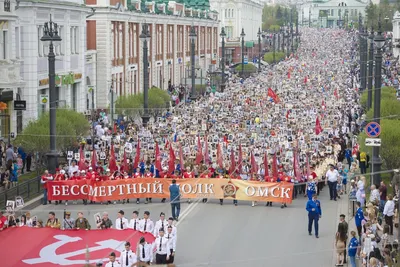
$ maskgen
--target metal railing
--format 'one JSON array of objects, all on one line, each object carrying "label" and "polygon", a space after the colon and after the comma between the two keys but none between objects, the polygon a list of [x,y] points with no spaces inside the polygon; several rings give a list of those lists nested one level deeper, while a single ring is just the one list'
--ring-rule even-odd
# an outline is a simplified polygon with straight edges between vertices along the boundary
[{"label": "metal railing", "polygon": [[41,180],[40,176],[38,176],[22,183],[18,183],[16,186],[6,189],[3,190],[5,191],[0,192],[0,209],[4,209],[8,200],[12,200],[14,201],[17,196],[21,196],[24,200],[25,204],[28,200],[30,200],[42,194],[43,194],[43,188],[40,181]]}]

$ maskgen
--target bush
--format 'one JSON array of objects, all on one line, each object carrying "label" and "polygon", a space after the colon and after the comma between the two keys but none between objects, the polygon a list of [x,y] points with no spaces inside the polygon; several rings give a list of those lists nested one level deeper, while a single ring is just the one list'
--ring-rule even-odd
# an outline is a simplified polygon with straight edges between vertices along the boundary
[{"label": "bush", "polygon": [[[257,72],[257,67],[256,67],[252,64],[244,64],[243,69],[245,73],[253,73]],[[242,69],[242,64],[241,64],[237,66],[236,66],[235,70],[237,71],[235,72],[241,73]]]},{"label": "bush", "polygon": [[[273,64],[274,60],[273,59],[273,52],[269,52],[264,55],[264,61],[265,61],[269,64]],[[275,52],[275,62],[279,62],[284,59],[285,59],[285,55],[286,56],[284,52]]]}]

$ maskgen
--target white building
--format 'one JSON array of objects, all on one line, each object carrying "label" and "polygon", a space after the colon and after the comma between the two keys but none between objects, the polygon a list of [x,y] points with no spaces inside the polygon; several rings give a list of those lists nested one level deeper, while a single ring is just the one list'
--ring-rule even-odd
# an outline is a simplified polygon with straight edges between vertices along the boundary
[{"label": "white building", "polygon": [[359,12],[364,18],[365,14],[365,9],[369,2],[370,1],[364,0],[365,1],[357,0],[314,0],[312,1],[307,1],[299,5],[298,6],[299,21],[299,25],[317,27],[324,27],[335,28],[340,25],[344,26],[344,23],[351,22],[358,22]]},{"label": "white building", "polygon": [[86,109],[87,101],[86,97],[87,93],[85,67],[86,37],[86,16],[89,9],[84,6],[84,0],[65,0],[61,1],[51,0],[42,1],[26,0],[20,0],[18,9],[16,11],[19,18],[17,25],[19,28],[20,40],[16,43],[16,47],[19,47],[23,63],[22,74],[26,83],[21,93],[21,99],[27,100],[27,107],[24,113],[24,126],[32,119],[35,119],[48,109],[48,100],[45,104],[41,101],[49,95],[48,68],[48,56],[49,46],[40,40],[43,35],[43,29],[44,23],[49,21],[51,16],[53,22],[58,23],[58,31],[62,41],[55,45],[56,63],[55,61],[56,77],[56,96],[59,107],[69,107],[77,111],[82,112]]},{"label": "white building", "polygon": [[18,111],[14,110],[14,100],[19,100],[24,83],[20,74],[21,70],[20,61],[21,57],[20,40],[20,29],[16,23],[17,19],[17,15],[15,11],[16,7],[16,0],[0,0],[0,101],[7,104],[7,109],[0,113],[0,136],[6,140],[7,140],[11,132],[18,132],[22,130],[22,111]]},{"label": "white building", "polygon": [[[110,88],[117,96],[139,93],[143,91],[143,45],[139,37],[142,31],[143,22],[148,24],[151,37],[149,44],[149,85],[167,90],[169,82],[173,85],[185,84],[184,80],[190,65],[190,43],[189,34],[191,26],[195,27],[197,38],[195,42],[195,53],[197,73],[197,77],[206,76],[206,72],[212,65],[216,65],[218,61],[219,26],[216,13],[208,10],[201,10],[171,1],[166,4],[155,4],[155,2],[146,2],[146,7],[142,6],[142,2],[138,1],[94,0],[87,0],[85,4],[96,9],[95,14],[87,19],[87,50],[97,50],[97,79],[96,92],[97,108],[106,108],[110,106]],[[139,12],[145,8],[149,12]]]},{"label": "white building", "polygon": [[393,17],[392,24],[393,22],[393,36],[392,40],[393,44],[393,53],[395,57],[399,56],[400,54],[400,12],[398,11],[396,11]]},{"label": "white building", "polygon": [[262,27],[262,13],[264,4],[257,0],[238,0],[234,1],[228,0],[210,0],[211,9],[217,11],[219,14],[219,18],[221,22],[221,26],[225,27],[225,31],[228,39],[230,38],[234,39],[240,37],[241,32],[243,28],[246,35],[244,40],[250,41],[254,41],[258,40],[257,32],[260,27]]}]

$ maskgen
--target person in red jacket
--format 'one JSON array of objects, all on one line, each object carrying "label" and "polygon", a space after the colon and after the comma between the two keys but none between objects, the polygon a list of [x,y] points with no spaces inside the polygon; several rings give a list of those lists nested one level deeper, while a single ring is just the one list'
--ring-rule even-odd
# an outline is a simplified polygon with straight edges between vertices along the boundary
[{"label": "person in red jacket", "polygon": [[[64,176],[65,171],[62,172],[64,173],[61,173],[59,168],[57,168],[56,171],[56,173],[54,177],[54,181],[61,181],[65,180],[65,174]],[[56,201],[55,204],[56,205],[60,204],[62,203],[61,199],[60,201]]]},{"label": "person in red jacket", "polygon": [[136,168],[136,170],[133,174],[133,178],[141,178],[142,176],[141,171],[140,173],[140,168]]},{"label": "person in red jacket", "polygon": [[[44,174],[41,177],[41,184],[43,185],[44,191],[43,205],[47,205],[48,199],[47,201],[48,197],[47,195],[48,189],[47,184],[48,182],[53,180],[53,176],[50,174],[48,170],[45,170]],[[49,201],[49,204],[51,204],[51,201]]]},{"label": "person in red jacket", "polygon": [[191,178],[195,178],[195,176],[193,172],[192,172],[190,167],[189,166],[185,169],[187,170],[183,173],[183,178],[187,179]]},{"label": "person in red jacket", "polygon": [[172,174],[170,178],[175,179],[181,179],[182,177],[179,173],[178,169],[177,171],[176,169],[173,174]]}]

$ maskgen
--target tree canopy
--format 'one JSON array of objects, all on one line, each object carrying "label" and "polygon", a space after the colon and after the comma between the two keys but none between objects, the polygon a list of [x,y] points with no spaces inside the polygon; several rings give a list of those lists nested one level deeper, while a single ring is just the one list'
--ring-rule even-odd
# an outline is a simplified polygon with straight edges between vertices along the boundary
[{"label": "tree canopy", "polygon": [[[140,94],[120,96],[115,103],[115,107],[118,113],[122,115],[126,116],[132,121],[138,116],[143,115],[144,96],[142,92]],[[148,97],[149,113],[152,115],[157,115],[161,113],[163,109],[168,108],[171,98],[167,91],[160,89],[156,87],[152,87],[149,91]]]},{"label": "tree canopy", "polygon": [[[291,9],[287,7],[278,5],[265,5],[263,9],[262,20],[262,30],[265,31],[279,30],[279,27],[284,25],[286,21],[287,22],[290,22],[291,11],[292,13],[292,19],[293,25],[295,25],[298,17],[297,11],[294,8],[292,12]],[[273,26],[272,28],[270,27]]]},{"label": "tree canopy", "polygon": [[[67,109],[57,109],[56,118],[56,144],[57,150],[61,152],[75,144],[77,140],[87,136],[89,134],[90,126],[88,121],[83,114]],[[29,122],[23,131],[18,135],[14,141],[15,144],[24,148],[26,152],[43,154],[49,152],[50,137],[49,130],[49,112],[44,113],[38,120]]]}]

